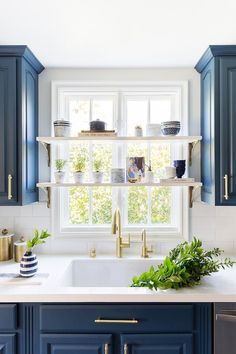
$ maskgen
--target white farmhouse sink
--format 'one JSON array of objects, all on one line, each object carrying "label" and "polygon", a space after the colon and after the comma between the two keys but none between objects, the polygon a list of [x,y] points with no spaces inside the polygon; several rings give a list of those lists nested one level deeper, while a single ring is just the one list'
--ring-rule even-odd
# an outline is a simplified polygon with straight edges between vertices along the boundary
[{"label": "white farmhouse sink", "polygon": [[119,259],[115,258],[104,259],[106,258],[98,259],[100,258],[93,259],[77,259],[72,262],[64,277],[66,278],[66,286],[83,287],[127,287],[131,285],[133,276],[138,275],[145,271],[149,270],[151,265],[157,266],[161,261],[161,259],[156,258],[142,259],[143,258],[136,259]]}]

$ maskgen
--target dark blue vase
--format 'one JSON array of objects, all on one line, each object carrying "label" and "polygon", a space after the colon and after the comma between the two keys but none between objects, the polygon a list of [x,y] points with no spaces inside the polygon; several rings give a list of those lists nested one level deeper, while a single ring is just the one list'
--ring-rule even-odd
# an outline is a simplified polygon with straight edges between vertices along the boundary
[{"label": "dark blue vase", "polygon": [[173,165],[174,163],[174,167],[176,167],[176,174],[177,178],[182,178],[183,174],[184,176],[185,171],[186,161],[184,160],[174,160]]},{"label": "dark blue vase", "polygon": [[36,255],[31,252],[32,251],[27,251],[24,255],[21,260],[20,267],[20,275],[24,277],[30,277],[34,276],[37,272],[38,268],[38,261]]}]

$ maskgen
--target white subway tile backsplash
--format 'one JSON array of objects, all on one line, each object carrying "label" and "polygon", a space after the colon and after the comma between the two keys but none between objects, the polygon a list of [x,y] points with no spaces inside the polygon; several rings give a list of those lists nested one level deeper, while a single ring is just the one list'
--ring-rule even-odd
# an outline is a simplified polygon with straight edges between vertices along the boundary
[{"label": "white subway tile backsplash", "polygon": [[215,221],[216,223],[216,218],[212,216],[206,217],[208,216],[195,216],[193,217],[192,218],[192,230],[191,234],[196,237],[202,240],[211,241],[215,241],[216,227]]},{"label": "white subway tile backsplash", "polygon": [[50,212],[51,212],[49,208],[48,209],[47,204],[46,202],[43,202],[39,203],[34,203],[32,206],[33,216],[42,217],[50,217]]},{"label": "white subway tile backsplash", "polygon": [[193,207],[191,210],[191,214],[193,217],[196,216],[213,217],[215,217],[216,213],[216,208],[215,206],[211,206],[205,203],[201,202],[195,202],[193,203]]},{"label": "white subway tile backsplash", "polygon": [[33,216],[35,217],[15,217],[14,222],[15,231],[18,228],[32,228],[37,229],[35,228],[41,229],[45,229],[50,230],[50,218],[48,217],[39,217]]}]

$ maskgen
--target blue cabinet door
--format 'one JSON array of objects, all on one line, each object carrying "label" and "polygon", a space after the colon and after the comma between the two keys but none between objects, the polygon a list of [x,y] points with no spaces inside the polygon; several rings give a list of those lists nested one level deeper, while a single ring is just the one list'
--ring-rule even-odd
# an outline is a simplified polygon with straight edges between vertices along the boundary
[{"label": "blue cabinet door", "polygon": [[15,354],[16,352],[15,344],[16,340],[15,339],[16,335],[14,334],[0,334],[0,353],[3,354]]},{"label": "blue cabinet door", "polygon": [[148,334],[132,335],[126,334],[128,335],[121,335],[121,354],[183,354],[193,354],[193,338],[192,334]]},{"label": "blue cabinet door", "polygon": [[201,180],[203,184],[202,189],[202,201],[214,205],[215,203],[215,163],[218,161],[215,161],[215,113],[214,109],[215,99],[215,64],[213,59],[207,66],[203,71],[201,75],[201,133],[202,137],[201,148]]},{"label": "blue cabinet door", "polygon": [[108,334],[50,334],[41,335],[40,342],[40,354],[101,354],[112,354],[112,336]]},{"label": "blue cabinet door", "polygon": [[[218,143],[220,147],[220,167],[218,195],[219,204],[224,205],[236,205],[236,56],[224,57],[219,59],[219,64],[220,80],[219,84],[220,90],[219,94],[220,98],[220,120],[219,124],[220,134],[220,139]],[[226,177],[228,181],[228,187],[227,184]]]},{"label": "blue cabinet door", "polygon": [[18,122],[18,135],[19,139],[18,154],[18,158],[20,162],[19,167],[19,177],[18,181],[19,187],[19,204],[23,205],[38,201],[38,188],[35,186],[38,181],[38,146],[36,140],[38,133],[38,74],[26,60],[22,59],[19,63],[19,71],[22,75],[19,79],[21,89],[18,96],[18,117],[22,117]]},{"label": "blue cabinet door", "polygon": [[18,197],[17,183],[18,177],[18,173],[17,166],[18,168],[17,153],[17,132],[16,109],[16,59],[4,57],[5,58],[0,58],[0,204],[5,205],[13,205],[17,203]]}]

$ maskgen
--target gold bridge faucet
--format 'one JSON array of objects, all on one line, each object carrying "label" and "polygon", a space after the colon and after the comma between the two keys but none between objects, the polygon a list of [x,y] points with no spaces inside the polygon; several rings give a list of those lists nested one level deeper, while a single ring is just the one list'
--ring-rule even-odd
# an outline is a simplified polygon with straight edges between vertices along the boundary
[{"label": "gold bridge faucet", "polygon": [[116,242],[116,256],[119,258],[123,257],[122,256],[122,249],[125,248],[130,248],[130,235],[128,235],[128,241],[123,241],[122,233],[121,228],[121,217],[119,208],[117,208],[114,213],[112,223],[112,233],[113,235],[117,235]]}]

